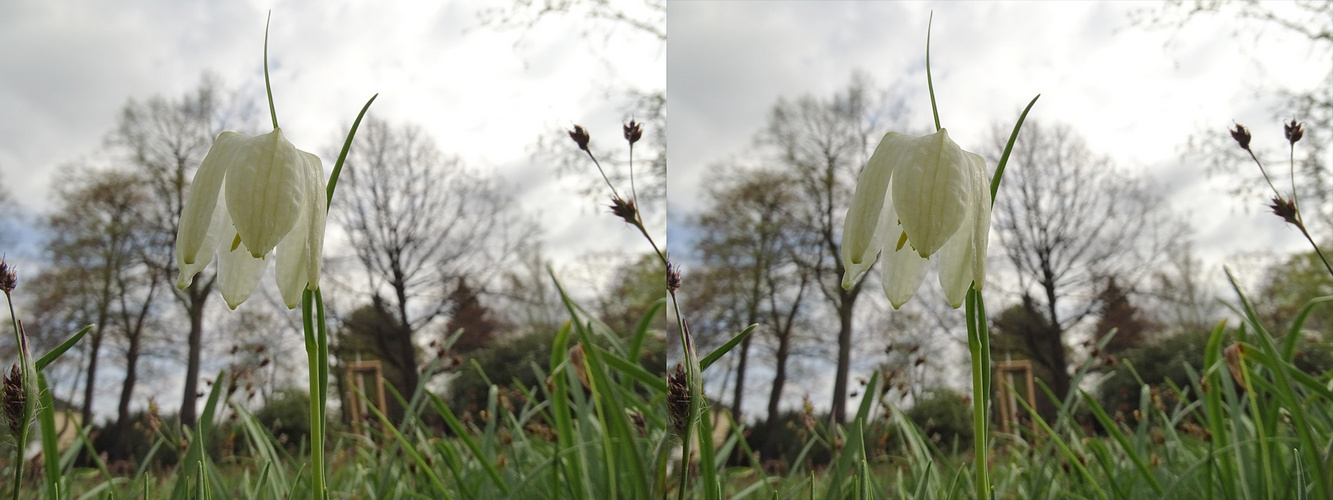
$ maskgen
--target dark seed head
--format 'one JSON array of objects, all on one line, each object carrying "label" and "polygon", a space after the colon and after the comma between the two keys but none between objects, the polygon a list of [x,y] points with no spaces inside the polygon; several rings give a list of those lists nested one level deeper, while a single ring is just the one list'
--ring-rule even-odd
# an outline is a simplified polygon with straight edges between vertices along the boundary
[{"label": "dark seed head", "polygon": [[1295,225],[1299,225],[1298,210],[1293,202],[1289,200],[1285,200],[1280,197],[1274,197],[1270,206],[1273,212],[1289,224]]},{"label": "dark seed head", "polygon": [[16,439],[20,436],[20,432],[25,424],[24,412],[26,404],[27,395],[22,382],[22,372],[19,364],[14,364],[8,374],[4,376],[2,393],[0,397],[3,413],[12,434]]},{"label": "dark seed head", "polygon": [[642,138],[642,125],[637,123],[632,119],[629,123],[623,125],[624,138],[632,145]]},{"label": "dark seed head", "polygon": [[1294,118],[1289,124],[1284,124],[1284,134],[1291,144],[1298,142],[1303,136],[1303,124],[1298,123]]},{"label": "dark seed head", "polygon": [[672,263],[668,263],[667,267],[666,282],[667,288],[669,292],[673,293],[679,289],[681,285],[681,278],[680,269],[678,265]]},{"label": "dark seed head", "polygon": [[685,367],[678,363],[668,378],[668,389],[667,396],[668,414],[678,434],[684,436],[690,422],[690,409],[691,397],[689,392]]},{"label": "dark seed head", "polygon": [[568,131],[569,136],[571,137],[581,150],[588,151],[588,144],[590,140],[590,136],[584,128],[578,125],[575,125],[573,130]]},{"label": "dark seed head", "polygon": [[3,256],[0,256],[0,290],[6,294],[7,294],[16,288],[17,280],[13,265],[8,265]]},{"label": "dark seed head", "polygon": [[615,195],[612,199],[610,207],[613,214],[621,218],[627,223],[633,225],[637,224],[637,209],[634,204],[633,200],[625,200]]},{"label": "dark seed head", "polygon": [[1242,149],[1248,150],[1251,138],[1250,132],[1242,125],[1236,124],[1235,130],[1230,130],[1231,135],[1237,142]]}]

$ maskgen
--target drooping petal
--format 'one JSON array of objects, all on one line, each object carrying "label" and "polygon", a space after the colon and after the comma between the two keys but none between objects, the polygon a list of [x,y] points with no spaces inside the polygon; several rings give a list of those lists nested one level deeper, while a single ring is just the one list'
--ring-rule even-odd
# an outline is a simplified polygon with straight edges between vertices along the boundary
[{"label": "drooping petal", "polygon": [[[183,290],[190,286],[196,274],[201,271],[211,262],[218,240],[224,232],[231,232],[232,228],[226,214],[225,208],[218,208],[214,207],[205,235],[199,248],[192,257],[192,263],[187,263],[183,248],[178,238],[178,243],[175,248],[178,270],[178,278],[176,286]],[[218,204],[218,199],[214,198],[214,203]]]},{"label": "drooping petal", "polygon": [[985,259],[989,231],[990,197],[984,161],[980,156],[964,151],[966,163],[964,170],[969,188],[969,201],[967,214],[954,236],[939,250],[939,276],[941,286],[951,306],[957,308],[962,306],[968,289],[974,287],[980,291],[984,285]]},{"label": "drooping petal", "polygon": [[245,157],[229,167],[226,178],[226,201],[237,232],[254,257],[259,258],[271,251],[294,227],[306,201],[307,194],[299,151],[283,137],[280,128],[270,133],[258,136],[246,136],[242,134],[233,134],[240,150],[244,151]]},{"label": "drooping petal", "polygon": [[929,260],[922,258],[914,251],[905,245],[902,249],[890,252],[891,248],[886,247],[882,265],[882,273],[883,287],[886,295],[895,309],[899,308],[914,296],[922,281],[929,267]]},{"label": "drooping petal", "polygon": [[323,171],[319,157],[300,150],[308,192],[316,194],[309,198],[310,204],[305,207],[296,225],[277,247],[277,262],[276,277],[285,304],[290,308],[298,306],[304,289],[318,290],[322,258],[322,246],[326,220],[327,200],[323,186]]},{"label": "drooping petal", "polygon": [[984,159],[980,156],[972,153],[965,153],[972,167],[977,172],[974,190],[980,194],[976,197],[979,201],[974,208],[974,221],[972,225],[972,242],[973,252],[972,259],[973,287],[979,291],[983,290],[985,282],[986,264],[992,209],[992,199],[990,191],[990,181]]},{"label": "drooping petal", "polygon": [[308,228],[309,218],[306,214],[302,214],[294,228],[277,246],[275,275],[279,290],[286,306],[291,309],[299,305],[302,294],[308,283],[308,267],[306,262],[309,233]]},{"label": "drooping petal", "polygon": [[[221,293],[230,308],[234,310],[250,296],[262,277],[266,266],[266,261],[261,258],[254,258],[243,241],[237,242],[238,235],[233,231],[229,231],[230,237],[218,238],[218,285]],[[224,217],[224,227],[232,229],[233,225],[229,217]],[[227,212],[224,205],[222,212]]]},{"label": "drooping petal", "polygon": [[903,226],[897,222],[898,218],[890,203],[884,211],[882,220],[893,221],[885,224],[885,236],[881,267],[883,290],[895,309],[899,308],[913,297],[923,280],[929,265],[929,260],[921,257],[906,244],[898,249],[897,242],[903,233]]},{"label": "drooping petal", "polygon": [[974,252],[972,227],[975,217],[965,217],[962,225],[953,237],[938,251],[939,273],[939,280],[946,298],[951,306],[956,309],[962,305],[967,292],[973,282],[973,256]]},{"label": "drooping petal", "polygon": [[328,208],[328,201],[326,193],[326,185],[322,164],[318,156],[302,151],[307,171],[308,193],[308,202],[312,210],[308,213],[309,221],[307,229],[309,233],[307,240],[306,250],[307,254],[306,259],[308,278],[307,289],[314,291],[319,289],[322,264],[322,249],[324,241]]},{"label": "drooping petal", "polygon": [[843,287],[848,288],[872,265],[881,248],[880,219],[895,166],[902,161],[905,152],[917,138],[889,131],[883,138],[861,172],[844,223],[841,244],[841,257],[844,267]]},{"label": "drooping petal", "polygon": [[964,169],[966,162],[963,150],[949,138],[946,129],[941,129],[937,133],[914,139],[911,145],[902,149],[906,157],[895,167],[891,184],[892,199],[910,243],[921,257],[928,257],[940,249],[959,228],[967,211],[971,186]]},{"label": "drooping petal", "polygon": [[[204,267],[197,262],[203,258],[206,265],[214,250],[212,243],[207,240],[214,219],[213,215],[219,204],[219,194],[229,168],[241,161],[247,156],[245,136],[224,131],[215,141],[197,170],[191,184],[178,226],[176,249],[179,267],[183,270],[188,266],[197,266],[196,272]],[[178,282],[188,282],[183,273]]]}]

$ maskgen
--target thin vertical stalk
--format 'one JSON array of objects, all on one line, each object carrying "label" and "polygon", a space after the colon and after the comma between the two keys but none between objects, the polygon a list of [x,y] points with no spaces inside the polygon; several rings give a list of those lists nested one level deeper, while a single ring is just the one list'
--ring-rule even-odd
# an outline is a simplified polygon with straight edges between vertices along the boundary
[{"label": "thin vertical stalk", "polygon": [[314,306],[313,293],[308,289],[303,292],[302,301],[302,315],[309,369],[310,407],[309,412],[311,438],[312,498],[323,499],[327,496],[325,480],[326,474],[324,464],[324,437],[323,400],[321,374],[327,373],[327,358],[320,360],[319,355],[320,351],[317,331],[313,319]]},{"label": "thin vertical stalk", "polygon": [[982,337],[986,334],[984,326],[978,326],[985,321],[984,308],[980,294],[974,289],[969,289],[965,301],[969,348],[972,366],[973,392],[973,403],[975,492],[978,499],[990,499],[991,490],[988,466],[988,430],[987,413],[989,394],[989,357],[988,340]]}]

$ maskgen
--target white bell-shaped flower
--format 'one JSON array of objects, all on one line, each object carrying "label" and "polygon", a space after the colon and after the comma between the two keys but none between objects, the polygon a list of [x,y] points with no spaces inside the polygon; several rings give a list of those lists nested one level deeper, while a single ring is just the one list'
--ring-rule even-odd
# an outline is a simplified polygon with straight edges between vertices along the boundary
[{"label": "white bell-shaped flower", "polygon": [[[284,138],[280,128],[267,134],[252,136],[224,131],[215,141],[195,174],[180,220],[175,252],[179,269],[178,287],[184,289],[190,285],[195,275],[211,262],[214,251],[219,254],[218,285],[225,300],[233,310],[250,296],[264,271],[268,260],[276,259],[276,280],[285,304],[291,309],[299,305],[303,289],[318,290],[327,207],[321,160],[313,154],[299,150]],[[276,248],[276,258],[270,256]]]},{"label": "white bell-shaped flower", "polygon": [[851,287],[862,274],[873,265],[877,254],[884,253],[882,267],[884,291],[894,307],[898,308],[912,298],[923,279],[932,256],[938,261],[940,282],[949,303],[956,309],[962,305],[970,285],[980,291],[984,285],[986,253],[990,228],[991,200],[985,162],[980,156],[963,150],[950,139],[945,128],[936,133],[919,137],[890,132],[882,139],[861,173],[846,218],[842,237],[843,287]]}]

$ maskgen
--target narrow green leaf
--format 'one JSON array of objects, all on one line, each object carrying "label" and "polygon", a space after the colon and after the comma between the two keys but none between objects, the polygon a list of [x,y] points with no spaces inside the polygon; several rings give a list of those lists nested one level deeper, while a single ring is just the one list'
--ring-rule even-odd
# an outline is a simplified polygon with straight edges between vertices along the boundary
[{"label": "narrow green leaf", "polygon": [[699,364],[701,369],[706,371],[710,366],[733,348],[740,343],[754,331],[756,330],[758,324],[752,324],[738,334],[734,336],[725,343],[700,360]]},{"label": "narrow green leaf", "polygon": [[266,18],[265,34],[263,52],[263,58],[264,74],[266,93],[273,127],[276,131],[279,127],[271,88],[271,84],[269,76],[269,68],[267,56],[267,52],[269,28],[269,23],[271,20],[271,10]]},{"label": "narrow green leaf", "polygon": [[[61,472],[59,461],[58,437],[55,427],[54,414],[55,410],[54,400],[43,373],[39,369],[37,379],[39,404],[38,413],[39,418],[45,475],[44,479],[48,499],[59,499],[60,482],[63,476]],[[90,328],[84,328],[85,332]]]},{"label": "narrow green leaf", "polygon": [[933,81],[930,62],[930,34],[933,23],[933,12],[932,10],[928,23],[928,29],[926,49],[926,70],[928,86],[928,90],[931,102],[932,113],[934,120],[935,127],[937,132],[942,129],[941,123],[938,112],[936,99],[933,87]]},{"label": "narrow green leaf", "polygon": [[453,432],[456,438],[460,439],[472,454],[495,485],[508,496],[510,489],[503,479],[500,472],[482,450],[470,432],[447,405],[434,394],[428,392],[427,395],[437,411],[444,419],[446,423]]},{"label": "narrow green leaf", "polygon": [[597,354],[606,365],[617,370],[623,375],[646,386],[659,394],[664,394],[667,390],[667,383],[659,376],[653,375],[641,366],[615,355],[600,347],[593,345],[593,349],[597,350]]},{"label": "narrow green leaf", "polygon": [[65,352],[76,344],[81,339],[94,328],[94,325],[88,325],[71,337],[39,359],[35,364],[35,369],[40,371],[57,359]]},{"label": "narrow green leaf", "polygon": [[338,180],[351,146],[355,134],[364,116],[373,102],[377,98],[378,94],[374,94],[363,106],[354,122],[350,128],[348,133],[330,176],[326,189],[327,203],[328,208],[333,207],[333,197]]},{"label": "narrow green leaf", "polygon": [[1162,495],[1163,489],[1160,483],[1136,449],[1129,441],[1114,420],[1110,417],[1096,400],[1080,389],[1079,391],[1088,402],[1091,411],[1104,428],[1120,446],[1122,451],[1132,461],[1142,477],[1146,479],[1158,495]]},{"label": "narrow green leaf", "polygon": [[1003,152],[998,163],[990,185],[991,196],[993,205],[1009,158],[1023,124],[1029,112],[1040,96],[1040,93],[1030,101],[1021,114],[1013,129]]}]

